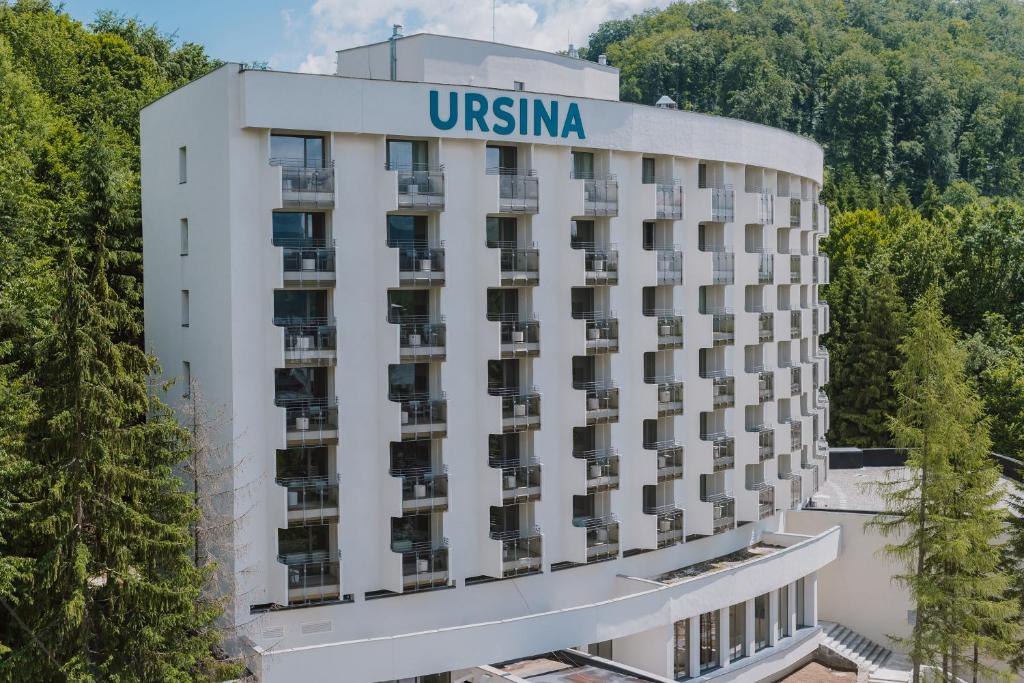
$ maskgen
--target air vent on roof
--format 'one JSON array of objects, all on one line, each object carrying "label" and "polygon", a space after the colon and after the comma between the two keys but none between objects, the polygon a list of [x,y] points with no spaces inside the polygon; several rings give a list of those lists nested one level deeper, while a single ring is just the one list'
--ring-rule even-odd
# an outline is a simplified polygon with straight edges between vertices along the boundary
[{"label": "air vent on roof", "polygon": [[284,637],[284,626],[275,626],[277,627],[268,628],[263,630],[263,639],[280,639]]},{"label": "air vent on roof", "polygon": [[599,55],[598,56],[598,64],[601,65],[607,65],[607,57],[605,54],[601,54]]},{"label": "air vent on roof", "polygon": [[666,95],[663,95],[656,101],[655,106],[659,108],[670,109],[677,109],[678,107],[676,103],[672,99]]},{"label": "air vent on roof", "polygon": [[323,633],[332,631],[333,626],[331,621],[322,621],[318,622],[309,622],[301,625],[301,630],[302,634],[308,634]]}]

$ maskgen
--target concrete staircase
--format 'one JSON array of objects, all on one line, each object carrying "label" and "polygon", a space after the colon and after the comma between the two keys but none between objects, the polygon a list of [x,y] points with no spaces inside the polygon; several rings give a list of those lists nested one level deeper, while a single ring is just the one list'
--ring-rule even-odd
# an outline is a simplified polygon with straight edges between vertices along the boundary
[{"label": "concrete staircase", "polygon": [[897,668],[888,666],[895,656],[890,650],[876,643],[838,623],[821,622],[824,634],[821,645],[834,653],[856,665],[858,669],[858,680],[866,680],[873,683],[888,683],[907,679],[899,675],[903,672]]}]

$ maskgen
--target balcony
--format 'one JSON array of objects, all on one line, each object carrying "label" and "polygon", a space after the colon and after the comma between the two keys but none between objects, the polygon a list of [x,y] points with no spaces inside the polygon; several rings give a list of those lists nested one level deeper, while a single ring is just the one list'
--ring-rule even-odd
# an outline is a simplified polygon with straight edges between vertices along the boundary
[{"label": "balcony", "polygon": [[501,470],[502,496],[504,505],[516,503],[539,500],[541,495],[541,465],[534,457],[525,464],[514,462],[497,463]]},{"label": "balcony", "polygon": [[802,330],[802,320],[801,316],[802,314],[800,310],[790,310],[790,334],[791,338],[796,339],[800,338]]},{"label": "balcony", "polygon": [[720,409],[735,407],[735,377],[730,375],[712,377],[713,399],[713,408]]},{"label": "balcony", "polygon": [[528,247],[521,247],[513,242],[489,242],[487,247],[500,249],[500,269],[501,285],[506,286],[534,286],[539,284],[539,250],[535,244]]},{"label": "balcony", "polygon": [[815,448],[814,457],[821,460],[826,460],[829,455],[829,446],[827,442],[824,438],[820,438],[815,441]]},{"label": "balcony", "polygon": [[502,545],[503,578],[525,575],[540,572],[542,568],[542,543],[543,539],[539,526],[533,526],[526,530],[498,531],[492,531],[489,536],[495,540],[500,541]]},{"label": "balcony", "polygon": [[387,170],[396,172],[397,184],[398,208],[403,209],[409,209],[423,211],[442,211],[445,207],[445,173],[444,166],[431,166],[427,164],[397,165],[387,164]]},{"label": "balcony", "polygon": [[443,395],[439,398],[430,398],[426,396],[414,398],[403,397],[397,400],[401,405],[401,432],[403,440],[409,440],[444,437],[447,433],[447,402]]},{"label": "balcony", "polygon": [[790,368],[791,381],[790,388],[792,396],[800,396],[802,389],[802,368],[795,366]]},{"label": "balcony", "polygon": [[487,390],[492,395],[501,397],[502,406],[502,417],[503,431],[507,433],[539,429],[541,420],[541,396],[535,387],[525,390],[517,387],[507,388],[492,387]]},{"label": "balcony", "polygon": [[732,185],[727,185],[720,187],[710,188],[711,202],[711,222],[733,222],[735,219],[735,194]]},{"label": "balcony", "polygon": [[299,526],[337,522],[339,513],[338,478],[334,477],[277,477],[274,482],[287,489],[287,518],[289,526]]},{"label": "balcony", "polygon": [[683,267],[684,259],[682,250],[670,248],[660,248],[656,250],[657,254],[657,264],[658,284],[673,286],[683,284]]},{"label": "balcony", "polygon": [[404,590],[408,592],[446,586],[449,582],[449,546],[448,539],[444,538],[435,543],[431,541],[414,542],[408,540],[392,541],[392,551],[402,555],[403,584]]},{"label": "balcony", "polygon": [[672,377],[644,377],[645,382],[658,385],[657,401],[658,407],[658,416],[682,415],[684,411],[684,383],[679,379]]},{"label": "balcony", "polygon": [[816,394],[816,404],[818,408],[828,408],[830,403],[827,394],[821,389],[819,389]]},{"label": "balcony", "polygon": [[282,247],[283,284],[290,286],[305,287],[318,287],[333,286],[336,280],[336,256],[334,240],[299,239],[295,240],[278,239],[274,241],[275,246]]},{"label": "balcony", "polygon": [[735,253],[726,251],[712,251],[712,278],[714,284],[733,284],[735,279]]},{"label": "balcony", "polygon": [[797,198],[790,198],[789,203],[790,207],[789,216],[789,228],[801,228],[801,199]]},{"label": "balcony", "polygon": [[498,175],[499,203],[499,212],[504,213],[527,214],[536,214],[539,210],[539,181],[535,171],[530,169],[503,168],[493,167],[487,169],[487,175]]},{"label": "balcony", "polygon": [[713,345],[716,346],[733,344],[735,341],[735,316],[731,309],[719,309],[712,313],[713,317]]},{"label": "balcony", "polygon": [[620,461],[617,449],[608,448],[588,451],[574,452],[573,456],[586,462],[586,484],[588,493],[618,489],[619,485],[619,469]]},{"label": "balcony", "polygon": [[759,342],[770,342],[774,340],[774,312],[761,312],[758,316],[758,338]]},{"label": "balcony", "polygon": [[270,158],[270,166],[281,166],[282,180],[282,207],[287,208],[331,208],[335,207],[334,190],[335,174],[333,160],[320,166],[306,166],[303,159],[277,158]]},{"label": "balcony", "polygon": [[586,420],[588,425],[595,424],[619,422],[619,388],[612,383],[592,382],[574,384],[574,389],[586,391]]},{"label": "balcony", "polygon": [[780,420],[783,424],[788,423],[790,426],[790,448],[791,452],[802,450],[802,422],[791,418]]},{"label": "balcony", "polygon": [[713,507],[713,515],[712,534],[718,534],[735,528],[735,500],[726,494],[722,493],[720,494],[713,494],[705,498],[705,502],[710,502]]},{"label": "balcony", "polygon": [[590,174],[586,177],[577,176],[574,172],[571,178],[583,180],[584,188],[584,214],[588,216],[618,216],[618,183],[616,177],[610,174],[600,177],[596,177]]},{"label": "balcony", "polygon": [[657,516],[658,534],[658,549],[682,543],[685,539],[684,526],[684,511],[674,505],[669,504],[655,507],[644,507],[643,513]]},{"label": "balcony", "polygon": [[801,280],[801,275],[800,256],[794,254],[790,256],[790,284],[799,284]]},{"label": "balcony", "polygon": [[587,561],[591,562],[618,557],[619,550],[619,523],[616,515],[610,515],[579,518],[573,520],[573,526],[586,528],[587,556]]},{"label": "balcony", "polygon": [[618,283],[618,251],[611,245],[607,247],[598,247],[580,243],[576,243],[573,248],[585,250],[585,262],[584,266],[585,276],[585,284],[590,285],[614,285]]},{"label": "balcony", "polygon": [[403,513],[415,514],[425,512],[443,512],[448,510],[448,475],[446,466],[434,467],[408,467],[390,470],[389,474],[394,477],[401,478],[402,498],[402,509]]},{"label": "balcony", "polygon": [[645,314],[657,316],[658,350],[671,349],[680,349],[684,347],[684,317],[673,310],[655,310]]},{"label": "balcony", "polygon": [[773,515],[775,511],[775,491],[774,486],[766,482],[760,482],[753,485],[750,490],[758,491],[758,519],[764,519]]},{"label": "balcony", "polygon": [[748,432],[756,433],[758,440],[758,451],[759,463],[773,458],[775,454],[774,443],[774,429],[766,424],[759,424],[747,428]]},{"label": "balcony", "polygon": [[426,243],[414,242],[393,242],[389,241],[387,246],[398,249],[399,284],[403,286],[441,286],[445,284],[445,251],[443,247],[430,247]]},{"label": "balcony", "polygon": [[613,313],[596,312],[585,314],[582,318],[586,324],[586,349],[587,355],[592,355],[615,352],[619,351],[619,322]]},{"label": "balcony", "polygon": [[774,284],[774,254],[763,250],[758,252],[759,256],[758,267],[758,284],[765,285]]},{"label": "balcony", "polygon": [[317,551],[309,553],[293,553],[278,555],[276,561],[287,566],[288,600],[289,605],[332,601],[340,598],[341,566],[339,553],[326,551]]},{"label": "balcony", "polygon": [[724,432],[705,433],[701,434],[701,440],[712,441],[712,454],[713,470],[715,472],[734,468],[735,462],[735,439]]},{"label": "balcony", "polygon": [[769,368],[762,366],[754,370],[758,376],[758,399],[759,403],[763,403],[774,400],[774,371]]},{"label": "balcony", "polygon": [[336,444],[338,439],[338,411],[336,398],[313,398],[275,401],[275,405],[285,409],[286,427],[287,446],[312,446]]},{"label": "balcony", "polygon": [[774,197],[771,192],[762,191],[758,193],[757,202],[757,223],[763,225],[774,225]]},{"label": "balcony", "polygon": [[789,472],[784,474],[780,474],[780,479],[784,479],[789,480],[790,488],[790,509],[796,509],[803,503],[802,492],[802,478],[800,474]]},{"label": "balcony", "polygon": [[683,186],[677,178],[655,180],[656,188],[656,210],[655,215],[657,220],[680,220],[683,216]]},{"label": "balcony", "polygon": [[814,284],[819,284],[819,259],[816,255],[811,258],[812,282]]},{"label": "balcony", "polygon": [[657,473],[659,482],[681,479],[684,474],[684,446],[675,440],[663,440],[665,441],[649,442],[642,444],[645,449],[657,451]]},{"label": "balcony", "polygon": [[540,351],[539,330],[539,320],[535,319],[523,320],[500,320],[501,358],[512,358],[538,356]]},{"label": "balcony", "polygon": [[284,327],[284,355],[286,367],[331,366],[337,362],[337,336],[334,318],[314,318],[278,317],[273,320],[275,326]]},{"label": "balcony", "polygon": [[436,360],[444,360],[446,356],[446,325],[443,317],[403,315],[390,321],[399,325],[399,345],[400,359],[404,362],[410,362]]},{"label": "balcony", "polygon": [[816,201],[811,203],[812,230],[816,232],[819,230],[819,212],[820,206]]}]

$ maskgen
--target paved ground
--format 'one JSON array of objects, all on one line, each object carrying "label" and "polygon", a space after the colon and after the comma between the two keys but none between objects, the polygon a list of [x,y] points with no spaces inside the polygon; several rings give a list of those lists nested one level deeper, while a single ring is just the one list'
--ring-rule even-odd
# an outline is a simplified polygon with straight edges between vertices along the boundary
[{"label": "paved ground", "polygon": [[816,662],[811,662],[781,680],[780,683],[855,683],[857,679],[856,673],[832,670]]}]

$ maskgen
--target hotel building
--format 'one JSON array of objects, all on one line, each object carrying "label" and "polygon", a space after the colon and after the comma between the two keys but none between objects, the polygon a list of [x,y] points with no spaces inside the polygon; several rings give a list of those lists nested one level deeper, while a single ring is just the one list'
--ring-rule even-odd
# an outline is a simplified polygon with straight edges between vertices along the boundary
[{"label": "hotel building", "polygon": [[336,75],[284,73],[226,65],[153,103],[141,113],[146,343],[175,385],[173,403],[193,385],[224,418],[215,426],[229,482],[218,505],[231,519],[230,542],[217,552],[234,640],[260,681],[463,681],[474,667],[574,646],[665,679],[765,680],[818,647],[816,573],[838,556],[839,529],[812,535],[786,533],[786,514],[806,502],[827,475],[828,356],[819,343],[830,322],[817,286],[828,281],[828,261],[817,249],[830,224],[819,198],[823,150],[805,137],[747,122],[619,101],[618,71],[604,63],[484,42],[421,34],[339,52]]}]

